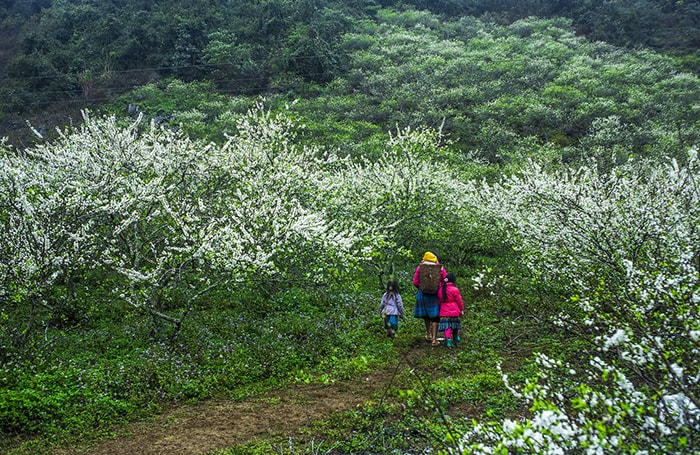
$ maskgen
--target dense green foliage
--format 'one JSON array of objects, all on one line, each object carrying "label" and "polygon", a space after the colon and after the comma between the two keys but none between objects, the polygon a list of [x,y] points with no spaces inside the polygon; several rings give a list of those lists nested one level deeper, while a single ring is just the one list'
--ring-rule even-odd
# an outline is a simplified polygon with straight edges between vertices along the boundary
[{"label": "dense green foliage", "polygon": [[[424,250],[435,249],[457,276],[471,307],[463,351],[431,357],[420,369],[436,372],[439,379],[401,382],[392,392],[403,404],[372,404],[327,422],[319,431],[350,453],[367,452],[380,437],[385,451],[419,451],[428,446],[467,452],[561,453],[590,450],[673,452],[697,445],[699,364],[698,145],[700,141],[700,79],[690,71],[698,42],[698,1],[539,2],[243,1],[5,1],[0,10],[4,37],[0,117],[6,122],[87,105],[109,116],[85,112],[79,124],[53,133],[37,122],[33,145],[20,135],[0,144],[0,438],[20,453],[40,452],[84,434],[87,441],[115,425],[147,416],[167,404],[222,395],[236,398],[288,382],[334,381],[392,361],[420,335],[419,321],[408,320],[395,345],[382,341],[375,308],[387,277],[399,278],[410,310],[412,269]],[[443,420],[449,407],[463,405],[478,409],[477,422]],[[266,442],[229,453],[271,452]],[[499,360],[509,365],[506,384],[497,367]]]},{"label": "dense green foliage", "polygon": [[[446,158],[457,165],[473,156],[499,164],[518,163],[529,156],[563,157],[564,161],[584,162],[592,156],[616,163],[624,161],[630,153],[646,156],[677,155],[698,141],[698,77],[679,71],[669,59],[646,51],[628,52],[600,43],[592,43],[575,36],[566,21],[522,20],[507,27],[490,25],[469,17],[444,23],[431,14],[381,10],[379,23],[345,35],[339,44],[351,67],[345,74],[324,87],[311,84],[268,97],[268,103],[277,109],[294,101],[291,107],[306,123],[305,137],[317,143],[341,148],[347,153],[366,156],[377,152],[387,132],[398,125],[429,126],[447,134],[460,150],[469,150],[469,157],[456,154]],[[252,102],[243,97],[226,98],[209,83],[186,83],[175,80],[146,85],[119,99],[109,110],[116,114],[123,113],[127,105],[137,106],[147,114],[198,137],[219,141],[235,127],[235,113],[242,113]]]},{"label": "dense green foliage", "polygon": [[509,24],[527,17],[570,18],[578,34],[592,40],[633,47],[642,47],[668,52],[687,62],[690,69],[697,69],[700,11],[699,1],[674,2],[645,0],[600,2],[482,1],[337,1],[333,0],[213,1],[192,2],[180,0],[152,2],[142,1],[36,0],[29,2],[4,2],[0,7],[0,30],[3,40],[0,62],[0,75],[3,79],[0,113],[9,124],[25,116],[33,116],[65,102],[70,106],[92,106],[113,99],[120,93],[153,80],[173,77],[186,81],[213,81],[219,89],[229,94],[249,95],[296,90],[305,83],[327,83],[338,77],[344,77],[352,67],[342,43],[347,33],[356,33],[368,24],[383,20],[388,8],[413,8],[434,16],[429,22],[451,22],[460,17],[478,17],[487,23]]}]

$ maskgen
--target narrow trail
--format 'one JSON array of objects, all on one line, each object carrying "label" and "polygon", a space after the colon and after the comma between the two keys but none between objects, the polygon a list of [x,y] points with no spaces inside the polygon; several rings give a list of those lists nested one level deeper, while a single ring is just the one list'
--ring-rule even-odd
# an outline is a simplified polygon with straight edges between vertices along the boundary
[{"label": "narrow trail", "polygon": [[408,371],[411,364],[434,351],[429,345],[417,342],[408,355],[397,364],[389,365],[356,378],[324,385],[299,385],[277,390],[273,390],[239,401],[214,399],[193,405],[178,407],[165,412],[151,421],[134,424],[127,428],[127,434],[103,441],[88,449],[63,448],[55,451],[55,455],[199,455],[228,448],[254,440],[296,435],[313,422],[330,417],[333,413],[347,411],[371,400],[379,401],[391,385],[398,371]]}]

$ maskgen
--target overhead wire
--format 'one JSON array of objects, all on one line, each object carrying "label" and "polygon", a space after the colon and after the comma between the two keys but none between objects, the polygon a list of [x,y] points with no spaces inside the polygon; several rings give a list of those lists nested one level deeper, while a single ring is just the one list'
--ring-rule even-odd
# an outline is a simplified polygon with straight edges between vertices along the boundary
[{"label": "overhead wire", "polygon": [[[108,70],[103,73],[112,76],[131,74],[144,74],[161,72],[166,73],[175,73],[179,71],[196,70],[214,70],[231,66],[251,64],[260,65],[267,65],[272,63],[288,61],[303,61],[318,58],[318,55],[303,55],[301,56],[289,56],[247,60],[231,60],[214,64],[209,63],[185,65],[155,66],[117,70]],[[90,104],[111,101],[115,94],[126,93],[135,88],[142,86],[144,84],[133,84],[122,87],[96,87],[95,91],[110,93],[106,96],[97,98],[86,98],[82,96],[85,91],[82,87],[64,90],[41,90],[40,94],[49,97],[64,97],[60,99],[55,99],[28,101],[28,105],[77,104],[83,103]],[[36,76],[12,77],[8,76],[0,77],[0,81],[9,81],[28,82],[42,80],[80,79],[86,72],[71,72]],[[198,80],[201,82],[210,82],[214,84],[238,84],[243,85],[258,81],[259,82],[268,81],[270,77],[265,75]],[[300,84],[288,84],[283,86],[260,88],[255,87],[223,88],[216,90],[220,93],[236,94],[257,93],[267,90],[288,90],[292,88],[304,86]],[[323,76],[325,72],[314,72],[312,73],[298,73],[294,75],[302,78],[312,78]],[[346,56],[350,53],[333,54],[339,56]]]}]

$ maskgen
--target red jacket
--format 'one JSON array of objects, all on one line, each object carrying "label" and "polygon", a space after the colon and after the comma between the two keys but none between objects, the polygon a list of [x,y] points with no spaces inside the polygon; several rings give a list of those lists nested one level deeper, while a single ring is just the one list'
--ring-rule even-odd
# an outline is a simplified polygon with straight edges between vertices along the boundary
[{"label": "red jacket", "polygon": [[442,317],[460,317],[464,309],[463,300],[459,289],[452,283],[448,282],[445,295],[443,295],[443,286],[441,286],[438,292],[438,300],[440,304],[440,310],[439,315]]}]

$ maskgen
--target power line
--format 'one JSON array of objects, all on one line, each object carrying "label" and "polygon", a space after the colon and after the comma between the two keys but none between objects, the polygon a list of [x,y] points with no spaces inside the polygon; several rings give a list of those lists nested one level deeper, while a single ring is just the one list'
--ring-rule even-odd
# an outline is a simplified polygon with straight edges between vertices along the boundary
[{"label": "power line", "polygon": [[[299,56],[279,56],[245,60],[231,60],[218,63],[145,67],[119,70],[106,70],[103,74],[115,75],[142,74],[157,72],[173,72],[192,70],[214,70],[234,66],[250,64],[266,66],[271,64],[289,62],[301,62],[319,58],[319,55],[301,55]],[[30,105],[48,105],[66,103],[83,103],[88,104],[109,101],[113,99],[114,94],[126,93],[142,84],[132,84],[122,87],[115,88],[103,87],[95,87],[96,92],[108,93],[105,97],[93,98],[87,98],[83,95],[87,92],[84,87],[62,90],[40,90],[39,93],[48,97],[56,96],[69,98],[60,100],[39,100],[26,102]],[[259,76],[236,77],[201,80],[196,82],[208,82],[218,85],[245,85],[257,82],[261,83],[269,81],[274,75],[261,75]],[[73,72],[39,76],[11,77],[7,76],[0,78],[0,81],[7,81],[28,82],[40,80],[79,79],[85,76],[86,72]],[[242,94],[286,90],[305,86],[302,84],[288,84],[280,86],[226,88],[220,88],[217,93]],[[508,56],[489,54],[489,62],[498,63],[533,57],[526,55],[512,55]],[[322,76],[333,76],[333,71],[327,72],[297,73],[289,73],[293,76],[311,79]],[[479,55],[466,55],[458,58],[462,61],[483,62],[483,52],[476,51]],[[345,58],[357,55],[357,51],[332,54],[339,58]],[[544,59],[553,59],[545,56]]]},{"label": "power line", "polygon": [[[116,74],[145,73],[150,72],[188,70],[197,69],[213,69],[231,66],[241,66],[252,63],[256,65],[263,65],[288,61],[297,61],[317,59],[322,56],[317,55],[304,55],[300,56],[293,56],[269,57],[261,59],[239,60],[233,60],[216,63],[208,63],[184,65],[176,65],[147,67],[117,70],[106,70],[102,73]],[[7,76],[0,77],[0,81],[5,80],[11,80],[26,81],[48,79],[71,78],[79,78],[85,75],[87,70],[79,72],[61,73],[46,75],[17,77]],[[333,56],[346,57],[354,53],[347,52],[345,53],[333,53]]]},{"label": "power line", "polygon": [[[42,94],[47,93],[56,95],[61,94],[72,97],[59,100],[31,100],[24,104],[31,106],[52,105],[74,105],[79,104],[88,105],[113,101],[115,96],[126,93],[133,89],[141,86],[130,86],[118,89],[100,89],[95,91],[108,92],[104,96],[87,98],[82,96],[83,91],[79,89],[71,91],[61,91],[41,92]],[[249,87],[232,88],[226,89],[221,88],[217,89],[217,94],[242,95],[248,95],[267,92],[278,92],[285,91],[297,88],[302,88],[307,85],[299,83],[297,84],[288,84],[263,88]],[[304,76],[313,76],[314,74],[301,75]],[[324,73],[315,73],[315,75],[321,75]],[[243,79],[235,79],[231,81],[238,81]],[[219,80],[229,82],[231,80]]]}]

